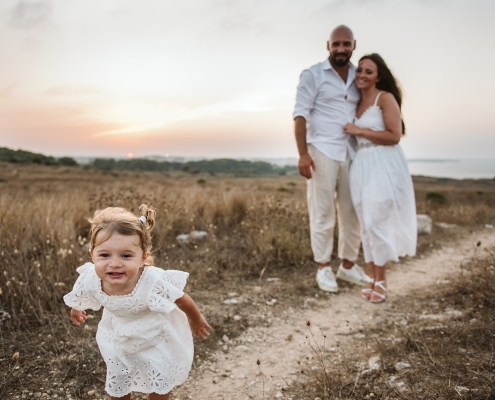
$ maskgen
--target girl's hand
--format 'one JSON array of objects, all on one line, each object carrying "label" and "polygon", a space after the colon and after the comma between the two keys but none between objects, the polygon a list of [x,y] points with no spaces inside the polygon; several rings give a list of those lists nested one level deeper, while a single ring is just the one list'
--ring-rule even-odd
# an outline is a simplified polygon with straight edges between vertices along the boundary
[{"label": "girl's hand", "polygon": [[195,335],[204,340],[205,339],[210,335],[210,331],[212,330],[211,326],[206,322],[205,318],[201,315],[200,318],[194,321],[190,320],[189,321],[191,329]]},{"label": "girl's hand", "polygon": [[344,132],[348,134],[355,135],[359,135],[360,128],[355,125],[356,124],[351,123],[347,123],[344,127]]},{"label": "girl's hand", "polygon": [[80,326],[81,323],[85,323],[87,319],[87,316],[85,311],[81,311],[73,309],[71,309],[71,320],[74,325],[79,326]]},{"label": "girl's hand", "polygon": [[209,330],[213,330],[207,322],[190,296],[184,293],[182,297],[176,300],[175,302],[179,309],[183,311],[187,315],[188,319],[191,329],[195,335],[202,339],[206,339],[209,335]]}]

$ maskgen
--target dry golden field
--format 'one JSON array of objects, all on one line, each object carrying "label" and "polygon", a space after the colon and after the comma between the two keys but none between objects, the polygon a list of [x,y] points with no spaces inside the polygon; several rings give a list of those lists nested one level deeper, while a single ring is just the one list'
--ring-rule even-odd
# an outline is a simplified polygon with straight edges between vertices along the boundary
[{"label": "dry golden field", "polygon": [[[300,176],[240,178],[225,176],[120,172],[100,172],[74,167],[48,167],[0,163],[0,303],[1,325],[0,358],[0,398],[31,398],[29,393],[44,393],[83,398],[93,387],[103,387],[105,369],[93,339],[99,313],[90,316],[87,329],[78,329],[70,326],[67,307],[63,304],[62,296],[70,290],[76,278],[75,268],[89,260],[87,248],[88,224],[86,220],[95,210],[109,206],[123,206],[136,213],[141,203],[152,204],[157,210],[157,224],[154,230],[154,255],[157,267],[187,270],[191,274],[187,289],[200,304],[210,304],[209,320],[214,329],[213,339],[197,345],[197,353],[204,358],[217,346],[216,339],[226,333],[233,337],[252,322],[232,325],[231,316],[215,312],[214,305],[224,290],[242,290],[243,283],[274,275],[284,275],[284,291],[278,297],[288,304],[296,303],[295,295],[314,295],[317,291],[314,281],[305,195],[306,184]],[[456,228],[444,229],[435,226],[432,235],[420,237],[418,250],[421,255],[472,230],[484,229],[485,224],[495,224],[495,180],[459,181],[429,178],[415,178],[415,186],[418,212],[430,215],[435,222],[457,224]],[[194,245],[179,246],[174,237],[194,230],[208,231],[206,242]],[[243,311],[249,314],[257,314],[254,308]]]}]

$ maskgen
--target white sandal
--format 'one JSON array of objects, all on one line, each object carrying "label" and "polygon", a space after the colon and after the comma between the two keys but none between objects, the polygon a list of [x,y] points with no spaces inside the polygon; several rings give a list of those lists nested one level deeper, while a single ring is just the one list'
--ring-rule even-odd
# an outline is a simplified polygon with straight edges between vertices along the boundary
[{"label": "white sandal", "polygon": [[[370,300],[373,290],[373,288],[364,288],[362,289],[361,290],[361,297],[366,300]],[[368,277],[367,282],[368,283],[370,283],[374,284],[374,279]]]},{"label": "white sandal", "polygon": [[[385,280],[374,283],[376,287],[377,286],[385,292],[384,294],[380,293],[373,290],[370,297],[370,302],[373,303],[381,303],[385,301],[387,296],[386,295],[387,289],[383,284],[387,282]],[[378,297],[374,299],[373,300],[373,296]]]}]

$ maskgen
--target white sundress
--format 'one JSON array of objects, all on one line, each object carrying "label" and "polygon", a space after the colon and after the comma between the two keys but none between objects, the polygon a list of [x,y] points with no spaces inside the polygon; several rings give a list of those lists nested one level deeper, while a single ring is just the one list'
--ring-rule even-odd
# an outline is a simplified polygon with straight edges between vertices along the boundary
[{"label": "white sundress", "polygon": [[165,394],[185,381],[191,368],[194,353],[192,335],[186,315],[176,306],[175,301],[181,297],[188,277],[188,273],[174,270],[164,270],[151,266],[145,267],[132,293],[120,296],[109,296],[102,291],[101,282],[92,263],[87,263],[77,269],[79,276],[72,291],[63,298],[68,306],[78,310],[98,310],[104,306],[103,314],[95,337],[103,358],[107,366],[107,373],[105,389],[110,396],[121,397],[133,391],[147,393]]},{"label": "white sundress", "polygon": [[[358,149],[355,157],[350,166],[350,187],[352,200],[361,226],[361,236],[365,262],[372,262],[376,265],[383,266],[388,261],[398,261],[399,257],[408,255],[413,256],[416,252],[417,232],[416,211],[414,191],[411,177],[405,156],[400,145],[387,146],[374,144],[367,139],[357,136]],[[381,110],[377,103],[381,91],[377,96],[373,105],[366,110],[355,122],[358,127],[381,131],[386,129]]]}]

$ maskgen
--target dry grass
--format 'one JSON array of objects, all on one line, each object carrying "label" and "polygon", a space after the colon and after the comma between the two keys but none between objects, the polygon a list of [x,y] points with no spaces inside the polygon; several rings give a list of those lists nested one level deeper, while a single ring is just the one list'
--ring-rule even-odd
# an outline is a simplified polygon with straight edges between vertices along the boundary
[{"label": "dry grass", "polygon": [[495,198],[495,180],[466,180],[460,181],[441,178],[431,178],[419,177],[415,179],[416,198],[418,213],[425,213],[431,216],[434,221],[457,224],[463,226],[472,226],[489,224],[493,224],[494,220]]},{"label": "dry grass", "polygon": [[[426,296],[422,294],[402,299],[401,313],[391,309],[387,311],[388,318],[380,323],[373,329],[366,329],[366,335],[375,338],[365,346],[362,341],[350,340],[341,342],[340,356],[336,358],[335,353],[323,352],[321,338],[310,337],[310,343],[320,364],[325,366],[292,387],[289,393],[293,400],[310,398],[309,392],[323,400],[334,399],[425,399],[445,400],[457,398],[470,399],[495,399],[495,293],[493,289],[493,280],[495,276],[495,259],[493,249],[487,249],[488,257],[471,259],[448,284],[439,285]],[[369,370],[368,360],[372,357],[378,357],[379,370]],[[398,371],[397,362],[408,363],[409,367]]]},{"label": "dry grass", "polygon": [[[78,398],[89,388],[100,386],[104,379],[104,367],[92,340],[100,313],[95,313],[88,330],[75,329],[69,325],[68,311],[60,298],[71,289],[76,277],[75,267],[89,260],[86,241],[89,226],[85,219],[99,208],[118,205],[136,211],[141,203],[153,204],[158,210],[157,224],[154,233],[155,260],[158,267],[184,269],[191,273],[187,290],[206,300],[216,299],[218,289],[228,285],[242,291],[242,282],[276,274],[283,270],[291,277],[312,272],[314,268],[310,246],[304,180],[295,176],[265,178],[201,177],[178,173],[171,175],[155,173],[106,173],[68,167],[16,166],[9,164],[0,164],[0,303],[1,315],[0,372],[0,398],[9,398],[10,393],[21,393],[26,376],[37,377],[43,382],[51,376],[69,386],[73,397]],[[449,222],[477,229],[488,223],[495,224],[495,181],[445,182],[423,178],[415,181],[419,212],[431,215],[435,221]],[[197,245],[178,246],[174,237],[192,230],[203,230],[209,233],[208,241]],[[436,228],[431,236],[420,238],[420,253],[436,246],[447,237],[454,237],[457,233]],[[236,335],[229,316],[217,315],[213,310],[210,317],[217,334]],[[299,294],[315,289],[313,280],[299,280],[296,289]],[[442,192],[448,201],[439,203],[426,199],[427,192]],[[203,356],[216,343],[212,342],[198,349]],[[17,350],[22,354],[19,360],[11,360]],[[33,387],[41,386],[33,377]]]},{"label": "dry grass", "polygon": [[[199,184],[192,178],[181,175],[141,174],[129,173],[109,174],[65,168],[22,167],[13,177],[10,165],[2,165],[3,189],[0,196],[0,252],[3,268],[1,279],[3,309],[10,314],[9,326],[27,328],[50,323],[54,316],[65,315],[66,310],[59,298],[71,288],[76,276],[75,267],[88,260],[86,241],[89,226],[85,219],[97,209],[119,205],[136,212],[141,203],[153,204],[158,210],[157,224],[154,233],[155,258],[159,267],[185,268],[192,273],[191,286],[200,281],[204,284],[217,282],[225,271],[247,277],[260,274],[262,270],[290,267],[306,263],[312,258],[307,241],[308,232],[303,183],[300,179],[295,187],[287,185],[291,180],[210,178]],[[202,229],[210,234],[206,245],[178,247],[175,241],[176,235]],[[281,193],[275,189],[282,184],[291,189],[288,193]]]}]

